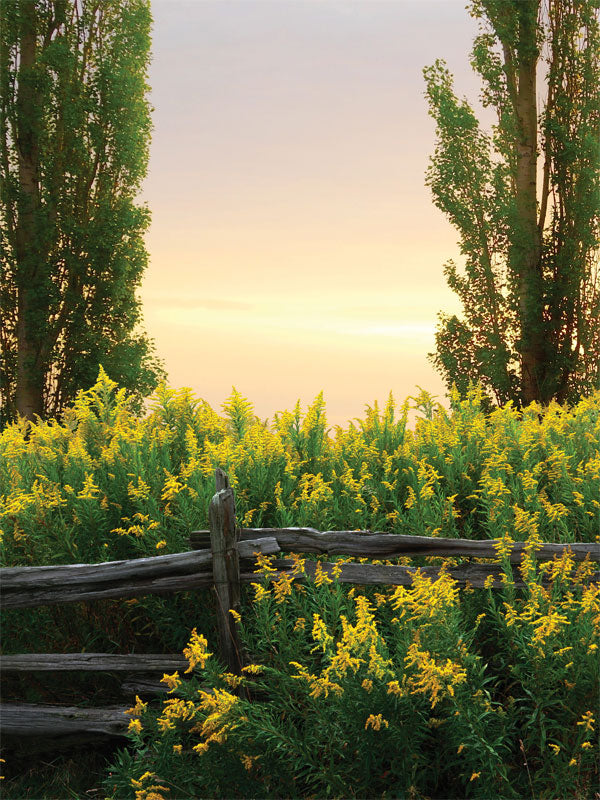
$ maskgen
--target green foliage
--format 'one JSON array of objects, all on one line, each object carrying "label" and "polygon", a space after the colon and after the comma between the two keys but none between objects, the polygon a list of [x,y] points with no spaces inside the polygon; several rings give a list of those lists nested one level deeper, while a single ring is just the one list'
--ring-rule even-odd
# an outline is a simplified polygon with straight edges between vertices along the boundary
[{"label": "green foliage", "polygon": [[2,318],[0,369],[0,423],[15,418],[16,413],[54,417],[74,399],[77,390],[94,384],[100,362],[110,375],[137,397],[137,402],[154,389],[163,372],[141,327],[141,305],[136,293],[148,261],[143,239],[150,217],[148,209],[134,202],[146,172],[151,126],[147,79],[151,18],[148,0],[104,0],[100,3],[29,0],[7,0],[3,3],[0,45],[0,171],[5,212],[0,221],[2,256],[0,275],[0,311]]},{"label": "green foliage", "polygon": [[[151,799],[147,786],[168,786],[172,797],[216,796],[202,786],[220,786],[221,796],[387,796],[519,797],[531,794],[519,744],[522,739],[537,797],[584,797],[593,779],[593,732],[578,724],[593,705],[597,690],[597,650],[591,649],[599,612],[597,595],[586,584],[586,573],[566,561],[549,564],[553,589],[544,595],[539,585],[542,574],[524,565],[527,590],[455,590],[452,580],[416,582],[409,590],[350,589],[320,574],[315,582],[270,585],[257,574],[256,586],[244,591],[242,629],[245,651],[265,669],[259,676],[246,675],[253,704],[243,697],[226,712],[235,727],[221,745],[214,740],[203,754],[191,749],[208,738],[179,718],[162,735],[159,710],[149,711],[139,736],[132,731],[132,750],[121,756],[104,788],[109,796]],[[596,541],[600,523],[600,393],[596,393],[570,409],[559,405],[484,410],[484,391],[473,388],[464,400],[455,391],[449,413],[424,390],[397,409],[392,396],[381,410],[375,403],[349,426],[327,431],[324,401],[319,395],[307,410],[281,411],[270,425],[255,418],[251,404],[235,389],[219,413],[187,391],[160,386],[144,418],[134,412],[130,396],[102,371],[93,387],[79,393],[60,420],[12,423],[0,433],[0,544],[2,566],[97,562],[189,550],[189,531],[206,528],[216,466],[226,470],[235,489],[238,520],[244,526],[308,525],[322,529],[366,529],[413,534],[544,541]],[[4,611],[2,633],[3,652],[173,652],[183,649],[194,624],[216,649],[211,593],[201,592]],[[194,704],[193,723],[205,725],[215,693],[199,709],[197,688],[231,691],[236,688],[213,657],[203,672],[181,687],[181,699]],[[27,690],[29,701],[78,700],[40,682]],[[418,689],[419,676],[435,676],[440,669],[439,702]],[[339,646],[359,666],[337,676]],[[3,696],[22,699],[22,687],[9,683]],[[94,692],[73,681],[70,688],[90,701]],[[456,686],[454,696],[445,688],[443,667]],[[411,406],[419,414],[413,430],[406,423]],[[162,780],[135,784],[147,770]],[[428,560],[401,559],[416,566]]]},{"label": "green foliage", "polygon": [[[460,234],[461,265],[450,261],[443,267],[448,284],[464,305],[462,318],[441,313],[432,362],[445,378],[449,389],[454,382],[464,398],[471,383],[480,383],[497,404],[577,400],[600,386],[600,285],[598,278],[600,199],[600,30],[597,4],[592,0],[543,3],[538,0],[474,0],[469,9],[481,28],[471,52],[471,66],[482,80],[480,103],[495,112],[496,120],[489,131],[483,130],[470,103],[455,96],[452,76],[441,59],[424,70],[430,114],[436,122],[437,144],[426,177],[434,200]],[[536,71],[543,77],[545,88],[541,113],[537,109]],[[535,157],[536,147],[540,150],[539,164]]]},{"label": "green foliage", "polygon": [[252,598],[246,599],[239,630],[252,660],[240,677],[227,673],[209,651],[211,643],[195,631],[185,651],[194,674],[163,676],[171,696],[154,709],[139,701],[131,710],[130,747],[115,760],[103,785],[110,799],[160,800],[166,797],[348,797],[457,798],[588,797],[597,777],[597,692],[598,588],[584,585],[587,566],[576,571],[568,557],[552,566],[553,586],[546,594],[531,572],[527,589],[518,599],[509,580],[501,593],[469,589],[461,592],[445,572],[435,581],[416,573],[412,588],[399,587],[377,591],[344,587],[321,574],[314,582],[298,583],[304,563],[297,557],[294,575],[272,583],[265,578],[271,566],[264,558]]}]

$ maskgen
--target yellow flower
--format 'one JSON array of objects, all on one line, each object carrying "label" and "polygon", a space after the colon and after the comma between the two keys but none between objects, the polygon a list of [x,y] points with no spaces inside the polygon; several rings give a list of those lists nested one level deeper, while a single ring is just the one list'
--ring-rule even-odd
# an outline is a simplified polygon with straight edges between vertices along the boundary
[{"label": "yellow flower", "polygon": [[553,751],[555,755],[559,753],[561,749],[562,748],[558,745],[553,743],[550,743],[549,746]]},{"label": "yellow flower", "polygon": [[314,581],[316,586],[319,587],[324,584],[330,584],[333,582],[326,571],[323,570],[321,562],[317,562],[317,565],[315,570]]},{"label": "yellow flower", "polygon": [[332,658],[330,666],[323,672],[323,676],[327,678],[333,672],[339,677],[344,677],[346,673],[350,668],[355,674],[363,660],[351,656],[349,651],[344,648],[343,642],[337,642],[337,654]]},{"label": "yellow flower", "polygon": [[[170,792],[171,790],[166,788],[166,786],[146,786],[146,793],[141,800],[166,800],[165,796],[160,792]],[[138,793],[136,791],[136,796]]]},{"label": "yellow flower", "polygon": [[433,709],[441,697],[454,695],[454,686],[464,683],[467,678],[466,669],[459,664],[447,659],[445,664],[441,662],[437,663],[428,651],[420,651],[417,643],[415,641],[409,648],[405,661],[408,666],[414,666],[417,670],[417,674],[409,678],[408,683],[412,694],[424,693],[430,695],[430,701]]},{"label": "yellow flower", "polygon": [[313,613],[313,625],[312,634],[313,640],[321,645],[323,652],[333,643],[333,638],[328,632],[325,624],[318,613]]},{"label": "yellow flower", "polygon": [[142,731],[142,724],[138,718],[130,720],[128,727],[128,731],[138,734]]},{"label": "yellow flower", "polygon": [[473,772],[470,778],[470,781],[473,781],[479,778],[481,774],[481,772]]},{"label": "yellow flower", "polygon": [[373,682],[369,679],[364,679],[362,682],[361,687],[366,691],[369,693],[372,691],[373,686]]},{"label": "yellow flower", "polygon": [[290,556],[293,562],[293,566],[291,571],[293,575],[304,574],[305,570],[305,560],[295,553],[291,553]]},{"label": "yellow flower", "polygon": [[147,500],[150,496],[151,490],[149,485],[139,476],[137,486],[132,482],[129,483],[128,488],[128,496],[133,500]]},{"label": "yellow flower", "polygon": [[256,664],[251,664],[242,668],[242,672],[246,672],[250,674],[261,674],[264,668],[260,665]]},{"label": "yellow flower", "polygon": [[573,650],[572,646],[568,646],[566,647],[558,649],[560,650],[555,651],[554,655],[562,655],[567,652]]},{"label": "yellow flower", "polygon": [[162,500],[169,500],[180,492],[184,487],[182,483],[165,469],[166,478],[161,496]]},{"label": "yellow flower", "polygon": [[163,676],[160,681],[163,682],[169,687],[169,693],[174,691],[181,685],[181,681],[179,678],[179,674],[177,670],[173,675],[163,674]]},{"label": "yellow flower", "polygon": [[271,594],[269,590],[268,590],[260,584],[254,582],[250,585],[255,589],[255,602],[261,603],[260,602]]},{"label": "yellow flower", "polygon": [[457,754],[459,754],[465,749],[465,745],[461,743],[458,748],[457,750]]},{"label": "yellow flower", "polygon": [[494,541],[494,547],[496,552],[497,558],[501,561],[509,557],[512,551],[512,547],[514,543],[514,541],[506,532],[502,538]]},{"label": "yellow flower", "polygon": [[156,775],[152,772],[147,771],[141,775],[139,779],[131,778],[130,783],[133,787],[137,788],[141,788],[144,781],[155,776]]},{"label": "yellow flower", "polygon": [[176,745],[173,745],[173,752],[177,754],[181,754],[182,752],[182,745],[180,744]]},{"label": "yellow flower", "polygon": [[374,730],[379,731],[382,725],[386,728],[390,727],[388,721],[383,718],[381,713],[376,715],[370,714],[365,723],[365,730],[370,727]]},{"label": "yellow flower", "polygon": [[586,711],[582,716],[581,721],[577,722],[577,726],[585,726],[584,731],[594,731],[594,724],[595,720],[591,711]]},{"label": "yellow flower", "polygon": [[250,527],[255,513],[257,509],[249,509],[242,519],[242,527],[247,528],[245,527]]},{"label": "yellow flower", "polygon": [[298,617],[294,626],[294,631],[301,631],[305,629],[305,627],[306,621],[304,617]]},{"label": "yellow flower", "polygon": [[147,707],[147,703],[142,702],[138,695],[136,697],[136,704],[131,708],[125,711],[126,714],[131,716],[138,717],[145,711]]},{"label": "yellow flower", "polygon": [[284,602],[286,597],[292,594],[293,576],[291,579],[286,574],[282,574],[279,580],[273,583],[273,590],[276,604],[280,604]]},{"label": "yellow flower", "polygon": [[581,747],[583,748],[581,749],[591,749],[593,746],[591,742],[587,741],[583,743],[582,743]]},{"label": "yellow flower", "polygon": [[237,611],[233,609],[229,609],[229,612],[233,618],[235,622],[239,624],[241,621],[241,616]]},{"label": "yellow flower", "polygon": [[401,612],[401,618],[408,614],[410,620],[425,619],[431,620],[445,617],[447,611],[458,603],[458,584],[447,572],[447,568],[445,564],[441,567],[438,579],[433,579],[426,576],[418,568],[412,575],[413,584],[410,590],[406,590],[404,586],[398,586],[391,595],[390,600],[393,610]]},{"label": "yellow flower", "polygon": [[569,767],[576,766],[577,764],[577,762],[575,758],[572,758],[569,763]]},{"label": "yellow flower", "polygon": [[86,472],[83,486],[81,490],[76,496],[80,499],[94,499],[99,492],[99,487],[94,483],[93,476]]},{"label": "yellow flower", "polygon": [[202,670],[212,653],[207,652],[207,639],[202,635],[197,633],[196,627],[192,631],[191,638],[187,646],[183,651],[184,656],[187,658],[189,665],[185,673],[191,672],[198,664]]},{"label": "yellow flower", "polygon": [[242,763],[245,769],[249,771],[252,767],[254,763],[258,758],[258,756],[254,756],[242,755],[241,758]]},{"label": "yellow flower", "polygon": [[230,687],[236,688],[244,681],[244,677],[231,673],[223,673],[221,676]]},{"label": "yellow flower", "polygon": [[165,540],[160,540],[162,541],[157,542],[156,546],[155,546],[157,550],[159,550],[164,548],[168,545],[167,544]]},{"label": "yellow flower", "polygon": [[289,662],[291,666],[295,667],[299,672],[291,677],[296,680],[303,680],[307,682],[311,688],[310,696],[317,699],[321,696],[328,697],[330,692],[339,695],[343,694],[343,690],[341,686],[329,680],[327,676],[321,677],[310,674],[306,668],[301,664],[297,662]]},{"label": "yellow flower", "polygon": [[532,638],[532,642],[536,643],[545,644],[546,638],[558,632],[562,626],[569,624],[567,617],[551,610],[547,615],[541,617],[532,624],[536,630]]}]

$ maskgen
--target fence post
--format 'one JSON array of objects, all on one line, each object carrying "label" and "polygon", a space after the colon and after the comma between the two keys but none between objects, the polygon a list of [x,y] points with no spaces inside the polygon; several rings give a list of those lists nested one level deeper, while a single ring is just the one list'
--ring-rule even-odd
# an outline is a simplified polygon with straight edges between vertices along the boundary
[{"label": "fence post", "polygon": [[230,610],[239,612],[240,604],[240,576],[237,544],[239,537],[239,530],[236,524],[234,491],[230,487],[227,475],[220,469],[215,470],[216,493],[210,502],[209,511],[213,577],[216,599],[216,617],[219,642],[220,655],[230,672],[240,675],[242,664],[242,652],[235,619]]}]

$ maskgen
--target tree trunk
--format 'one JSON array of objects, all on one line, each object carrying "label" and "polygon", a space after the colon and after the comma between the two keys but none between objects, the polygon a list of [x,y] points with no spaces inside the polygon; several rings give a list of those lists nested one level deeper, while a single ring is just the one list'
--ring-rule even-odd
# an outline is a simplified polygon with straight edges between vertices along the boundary
[{"label": "tree trunk", "polygon": [[537,217],[536,179],[537,173],[537,118],[536,73],[538,50],[536,42],[536,29],[538,0],[526,0],[518,6],[519,21],[517,51],[517,68],[518,86],[515,101],[517,128],[516,206],[517,218],[513,244],[513,265],[518,277],[521,344],[521,380],[522,402],[527,404],[533,401],[546,402],[544,394],[546,364],[543,316],[543,287],[541,269],[541,243]]},{"label": "tree trunk", "polygon": [[35,307],[40,299],[36,290],[36,275],[41,265],[42,253],[39,216],[40,206],[37,115],[34,67],[36,56],[36,7],[34,2],[22,3],[22,23],[19,47],[19,81],[17,101],[18,175],[20,196],[17,206],[16,237],[16,255],[18,272],[17,289],[17,360],[16,409],[19,414],[30,420],[43,413],[43,394],[44,378],[40,362],[39,318],[36,323]]},{"label": "tree trunk", "polygon": [[33,340],[29,299],[32,290],[31,286],[20,286],[18,290],[17,350],[16,409],[19,415],[33,422],[35,415],[43,416],[43,391],[44,385],[43,376],[39,364],[39,350]]}]

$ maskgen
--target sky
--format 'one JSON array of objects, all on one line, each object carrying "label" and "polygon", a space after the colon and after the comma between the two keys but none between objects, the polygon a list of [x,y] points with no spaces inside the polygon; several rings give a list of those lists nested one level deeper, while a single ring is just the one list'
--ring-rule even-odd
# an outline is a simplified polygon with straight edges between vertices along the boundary
[{"label": "sky", "polygon": [[442,266],[450,257],[459,260],[458,234],[433,203],[424,175],[435,146],[435,127],[424,96],[423,67],[442,57],[455,76],[457,93],[476,101],[478,84],[467,63],[476,26],[460,0],[153,0],[153,58],[149,74],[154,127],[148,174],[141,199],[152,211],[152,224],[146,240],[151,261],[140,290],[147,333],[154,339],[172,388],[189,387],[218,411],[234,387],[252,402],[262,420],[301,401],[303,409],[323,390],[330,426],[362,416],[366,405],[384,404],[391,390],[399,403],[422,387],[444,400],[445,385],[426,358],[433,351],[437,312],[460,313],[459,301],[446,285]]}]

